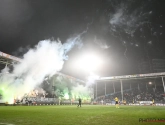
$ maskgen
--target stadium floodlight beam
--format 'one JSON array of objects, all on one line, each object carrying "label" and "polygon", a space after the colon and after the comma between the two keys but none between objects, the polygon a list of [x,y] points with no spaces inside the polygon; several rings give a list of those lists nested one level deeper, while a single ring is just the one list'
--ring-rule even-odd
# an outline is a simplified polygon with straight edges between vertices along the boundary
[{"label": "stadium floodlight beam", "polygon": [[90,54],[85,54],[78,60],[78,64],[76,65],[78,65],[82,68],[81,69],[91,72],[96,71],[98,67],[102,64],[102,60],[99,58],[100,57],[92,53]]}]

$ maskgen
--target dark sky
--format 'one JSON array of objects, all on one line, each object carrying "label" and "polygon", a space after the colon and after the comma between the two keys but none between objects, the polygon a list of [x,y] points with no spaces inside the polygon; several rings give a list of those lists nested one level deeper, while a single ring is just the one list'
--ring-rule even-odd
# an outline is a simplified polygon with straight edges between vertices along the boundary
[{"label": "dark sky", "polygon": [[59,38],[63,43],[67,39],[84,31],[88,31],[81,37],[84,45],[81,49],[74,48],[69,54],[69,59],[64,66],[63,72],[80,78],[86,72],[76,71],[71,67],[71,63],[75,60],[79,53],[95,51],[101,55],[104,59],[104,65],[96,73],[102,76],[119,75],[133,74],[138,73],[138,64],[143,61],[149,60],[154,58],[161,59],[165,59],[165,40],[165,1],[163,0],[0,0],[0,51],[20,57],[32,47],[38,43],[41,40],[52,38],[56,39]]}]

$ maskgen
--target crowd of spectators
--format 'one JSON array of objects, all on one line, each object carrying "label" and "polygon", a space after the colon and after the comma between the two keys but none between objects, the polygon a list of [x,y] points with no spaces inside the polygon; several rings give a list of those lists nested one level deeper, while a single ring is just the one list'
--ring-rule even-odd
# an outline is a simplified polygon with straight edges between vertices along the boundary
[{"label": "crowd of spectators", "polygon": [[[149,89],[144,88],[138,89],[140,88],[132,88],[134,89],[123,90],[123,100],[126,101],[127,104],[134,103],[138,103],[140,101],[153,101],[153,99],[155,103],[165,103],[165,95],[163,91],[162,92],[162,88],[160,89],[156,88],[158,89],[151,89],[147,88]],[[98,102],[110,103],[114,103],[114,98],[117,97],[118,97],[121,103],[122,103],[122,96],[121,91],[113,93],[112,93],[105,95],[100,96],[95,100]]]}]

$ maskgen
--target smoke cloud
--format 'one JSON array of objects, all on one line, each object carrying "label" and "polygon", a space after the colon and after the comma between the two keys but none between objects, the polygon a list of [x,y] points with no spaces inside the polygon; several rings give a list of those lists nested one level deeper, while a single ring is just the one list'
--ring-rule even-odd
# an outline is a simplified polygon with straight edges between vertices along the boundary
[{"label": "smoke cloud", "polygon": [[134,35],[134,34],[139,27],[150,22],[148,20],[149,18],[152,13],[152,11],[144,12],[145,5],[142,5],[144,6],[137,8],[139,9],[134,10],[131,5],[136,3],[133,2],[135,1],[131,2],[129,0],[129,4],[127,3],[123,3],[123,2],[120,4],[116,6],[114,4],[115,12],[116,13],[110,14],[110,18],[109,22],[110,26],[110,30],[113,34],[117,33],[121,33],[123,32],[131,36],[132,38]]},{"label": "smoke cloud", "polygon": [[28,93],[32,90],[37,86],[41,84],[47,76],[52,76],[62,69],[64,62],[64,60],[68,59],[67,52],[69,52],[74,46],[75,45],[82,45],[80,37],[80,35],[77,36],[69,39],[63,44],[62,44],[60,40],[55,41],[47,40],[43,40],[38,43],[35,47],[31,49],[25,54],[24,55],[22,61],[19,63],[14,65],[14,69],[12,73],[8,73],[9,69],[7,67],[1,71],[0,82],[0,88],[2,89],[1,92],[3,96],[3,101],[5,101],[9,103],[13,103],[13,100],[14,96],[22,96],[26,93]]}]

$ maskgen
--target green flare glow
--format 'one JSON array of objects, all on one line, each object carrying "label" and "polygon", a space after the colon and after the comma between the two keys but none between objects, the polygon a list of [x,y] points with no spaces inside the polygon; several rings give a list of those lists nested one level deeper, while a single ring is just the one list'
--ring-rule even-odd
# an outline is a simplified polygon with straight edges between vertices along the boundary
[{"label": "green flare glow", "polygon": [[65,99],[69,99],[69,94],[67,93],[65,93],[64,96]]},{"label": "green flare glow", "polygon": [[4,103],[8,102],[8,104],[13,104],[14,100],[14,93],[13,95],[12,91],[7,90],[5,87],[0,87],[0,93],[2,96],[2,100]]}]

